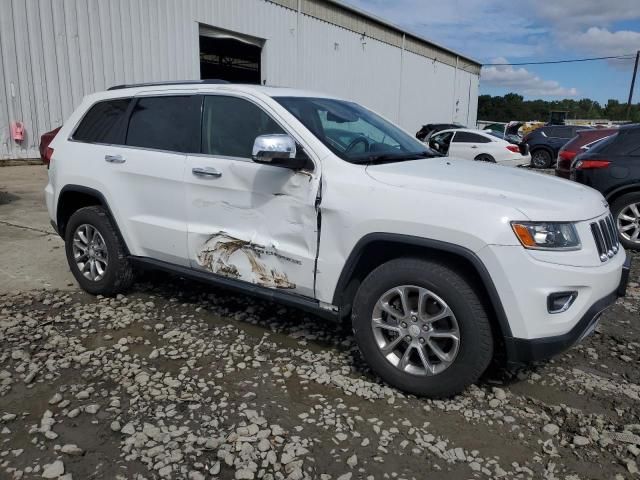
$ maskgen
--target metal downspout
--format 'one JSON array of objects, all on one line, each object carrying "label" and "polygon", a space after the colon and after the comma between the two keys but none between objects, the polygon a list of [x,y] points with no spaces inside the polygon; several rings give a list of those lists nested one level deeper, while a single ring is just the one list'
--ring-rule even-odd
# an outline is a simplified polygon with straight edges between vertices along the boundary
[{"label": "metal downspout", "polygon": [[454,73],[454,87],[453,96],[452,117],[452,124],[455,120],[456,101],[457,99],[457,75],[459,64],[459,58],[460,57],[456,56],[456,63]]},{"label": "metal downspout", "polygon": [[301,88],[301,74],[302,70],[301,65],[301,31],[301,4],[302,0],[297,0],[296,30],[296,75],[295,88]]},{"label": "metal downspout", "polygon": [[405,44],[406,34],[403,33],[402,38],[401,58],[400,64],[399,85],[398,108],[397,120],[398,124],[402,125],[402,104],[403,82],[404,58],[405,48]]}]

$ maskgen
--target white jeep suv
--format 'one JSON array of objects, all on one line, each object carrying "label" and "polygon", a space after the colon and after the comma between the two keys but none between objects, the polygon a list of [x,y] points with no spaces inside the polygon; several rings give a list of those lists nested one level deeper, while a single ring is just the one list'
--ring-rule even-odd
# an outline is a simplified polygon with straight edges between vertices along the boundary
[{"label": "white jeep suv", "polygon": [[112,295],[130,286],[136,266],[161,269],[352,322],[357,345],[373,370],[388,383],[411,393],[438,397],[452,395],[478,379],[496,355],[514,364],[547,358],[566,349],[592,331],[601,312],[625,291],[630,263],[618,242],[608,207],[599,192],[565,180],[501,166],[442,157],[387,120],[353,102],[296,90],[205,82],[120,86],[86,97],[53,140],[46,200],[52,223],[65,241],[69,267],[82,288],[93,294]]}]

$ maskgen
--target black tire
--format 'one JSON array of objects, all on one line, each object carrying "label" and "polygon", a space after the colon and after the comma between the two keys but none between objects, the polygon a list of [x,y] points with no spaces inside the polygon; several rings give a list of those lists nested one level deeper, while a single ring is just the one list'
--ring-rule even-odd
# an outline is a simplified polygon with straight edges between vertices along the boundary
[{"label": "black tire", "polygon": [[537,149],[531,152],[531,166],[535,168],[546,169],[551,167],[552,161],[552,156],[550,152],[545,149]]},{"label": "black tire", "polygon": [[488,154],[481,154],[477,156],[476,156],[474,160],[479,161],[481,161],[491,163],[496,163],[495,158]]},{"label": "black tire", "polygon": [[[491,362],[493,355],[493,338],[489,320],[484,306],[471,284],[456,271],[444,264],[436,261],[411,258],[400,258],[384,263],[369,274],[358,289],[353,303],[352,323],[355,337],[364,358],[375,372],[387,383],[404,391],[418,395],[437,398],[455,395],[477,381]],[[378,347],[372,326],[372,318],[374,307],[381,296],[390,289],[402,285],[413,285],[428,289],[446,302],[455,315],[460,333],[460,341],[457,355],[448,368],[441,372],[430,376],[412,374],[401,370],[389,362]]]},{"label": "black tire", "polygon": [[[70,217],[65,230],[65,248],[68,264],[73,275],[83,290],[95,295],[111,296],[124,291],[130,287],[133,281],[133,269],[127,257],[126,249],[106,209],[100,206],[91,206],[79,209]],[[108,257],[108,263],[100,280],[91,280],[83,275],[74,258],[73,247],[73,239],[77,229],[84,225],[89,225],[99,232],[104,241]]]},{"label": "black tire", "polygon": [[[625,248],[629,249],[640,250],[640,237],[635,241],[632,240],[633,234],[637,229],[633,228],[624,232],[631,238],[625,238],[620,230],[620,224],[627,227],[632,222],[626,221],[621,221],[620,214],[630,206],[636,204],[636,208],[640,210],[640,192],[632,192],[621,196],[614,201],[611,207],[612,214],[614,218],[618,232],[619,239]],[[640,223],[637,228],[640,228]]]}]

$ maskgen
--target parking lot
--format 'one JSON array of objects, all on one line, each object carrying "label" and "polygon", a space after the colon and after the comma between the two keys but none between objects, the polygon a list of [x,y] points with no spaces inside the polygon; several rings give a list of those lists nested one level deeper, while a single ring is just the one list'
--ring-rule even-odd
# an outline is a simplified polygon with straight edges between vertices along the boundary
[{"label": "parking lot", "polygon": [[63,241],[52,232],[42,198],[47,172],[42,166],[0,167],[0,478],[106,478],[340,479],[381,478],[404,479],[538,478],[558,479],[637,478],[640,446],[640,255],[635,254],[628,296],[605,313],[594,335],[553,361],[514,372],[492,367],[479,384],[453,399],[438,401],[407,396],[382,384],[364,365],[348,328],[291,309],[162,274],[143,274],[128,295],[102,299],[79,291],[67,269]]}]

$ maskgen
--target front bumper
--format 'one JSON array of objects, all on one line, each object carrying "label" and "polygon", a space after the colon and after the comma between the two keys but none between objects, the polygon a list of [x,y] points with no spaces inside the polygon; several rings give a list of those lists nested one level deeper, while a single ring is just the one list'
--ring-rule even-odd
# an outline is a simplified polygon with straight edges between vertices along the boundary
[{"label": "front bumper", "polygon": [[631,257],[627,256],[623,266],[620,281],[617,289],[594,303],[570,331],[561,335],[532,339],[526,339],[510,337],[505,338],[505,347],[508,364],[521,364],[548,359],[568,349],[581,341],[594,331],[603,311],[615,303],[616,299],[625,295],[629,278],[631,263]]}]

